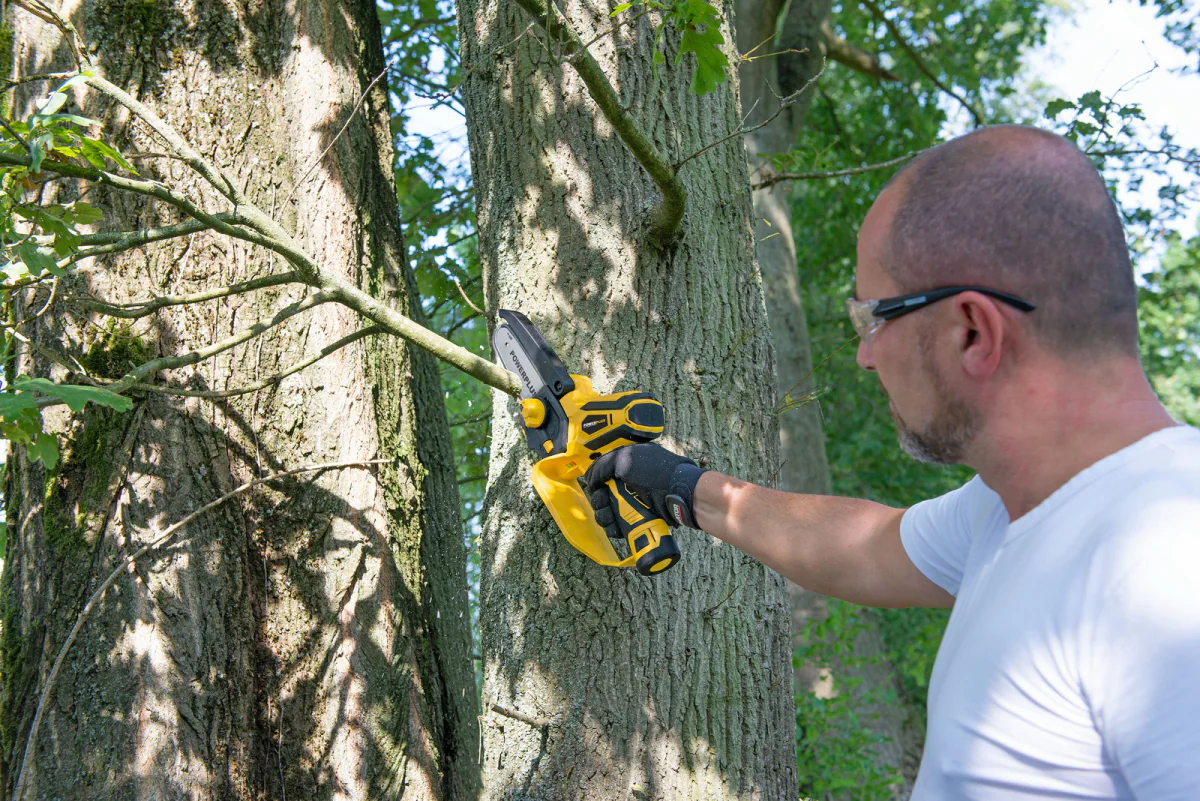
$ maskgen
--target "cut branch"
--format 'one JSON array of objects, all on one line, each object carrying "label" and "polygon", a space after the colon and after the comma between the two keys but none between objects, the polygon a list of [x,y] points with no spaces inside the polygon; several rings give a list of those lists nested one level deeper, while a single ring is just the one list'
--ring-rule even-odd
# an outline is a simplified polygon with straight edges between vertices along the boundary
[{"label": "cut branch", "polygon": [[914,65],[940,89],[958,101],[973,117],[978,127],[986,124],[983,117],[967,99],[937,77],[920,53],[909,43],[899,28],[882,10],[874,0],[860,0],[863,4],[877,19],[881,21],[914,63]]},{"label": "cut branch", "polygon": [[184,397],[194,397],[206,399],[225,399],[255,392],[277,383],[317,362],[348,345],[369,336],[383,332],[383,328],[379,326],[371,326],[344,337],[324,348],[315,355],[278,373],[249,386],[227,390],[213,391],[187,390],[166,386],[140,383],[133,385],[130,389]]},{"label": "cut branch", "polygon": [[161,535],[125,558],[107,577],[85,604],[57,655],[38,700],[13,794],[14,801],[19,801],[23,795],[27,768],[35,753],[35,748],[42,718],[63,663],[85,621],[107,590],[134,562],[171,541],[177,533],[200,516],[255,487],[276,480],[303,473],[387,463],[386,459],[374,459],[349,462],[323,463],[280,472],[248,482],[189,514],[163,531]]},{"label": "cut branch", "polygon": [[557,41],[585,84],[594,102],[636,159],[650,175],[662,194],[662,198],[652,216],[652,230],[668,240],[678,235],[686,203],[686,190],[677,174],[678,170],[657,149],[643,130],[625,109],[616,91],[601,67],[566,20],[561,18],[558,8],[551,1],[548,8],[541,0],[516,0],[530,14],[550,39]]}]

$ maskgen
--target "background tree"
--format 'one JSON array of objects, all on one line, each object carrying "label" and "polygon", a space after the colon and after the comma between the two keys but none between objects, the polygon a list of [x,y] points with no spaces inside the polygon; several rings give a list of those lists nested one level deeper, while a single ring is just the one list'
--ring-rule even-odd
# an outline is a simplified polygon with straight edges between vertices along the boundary
[{"label": "background tree", "polygon": [[[714,16],[693,20],[586,2],[556,7],[466,0],[458,5],[464,86],[487,310],[518,307],[538,324],[570,369],[592,376],[600,390],[652,389],[666,405],[668,441],[707,464],[771,483],[778,467],[773,422],[769,333],[753,257],[749,191],[741,142],[728,25]],[[485,798],[783,798],[795,794],[786,593],[782,579],[744,555],[699,533],[682,532],[683,563],[655,579],[596,566],[569,547],[530,488],[528,454],[505,399],[496,395],[481,578]],[[721,66],[712,53],[676,59],[701,34],[720,46]]]},{"label": "background tree", "polygon": [[[4,579],[4,778],[13,797],[359,797],[466,798],[475,795],[477,740],[457,503],[436,372],[429,357],[393,338],[368,338],[419,313],[397,223],[378,29],[373,5],[247,12],[222,5],[115,3],[85,4],[71,22],[90,37],[97,68],[153,105],[149,112],[89,78],[84,110],[106,121],[144,174],[139,178],[70,138],[25,138],[9,125],[8,164],[32,168],[5,176],[8,201],[36,192],[45,212],[25,222],[62,247],[42,281],[38,252],[24,252],[8,296],[7,386],[22,373],[109,387],[138,396],[137,410],[123,415],[90,406],[80,415],[47,409],[44,426],[69,443],[60,460],[41,449],[41,463],[11,459],[6,505],[13,526]],[[109,570],[194,508],[247,479],[301,464],[375,459],[384,465],[268,485],[191,523],[185,534],[141,560],[99,600],[46,705],[36,748],[27,743],[35,711],[79,606]],[[61,40],[52,9],[35,2],[12,14],[18,80],[71,66],[72,42]],[[105,232],[71,238],[50,217],[78,200],[80,189],[105,215]],[[232,201],[240,211],[218,217],[187,216],[117,191],[121,186],[210,208]],[[167,130],[196,145],[227,169],[217,176],[196,150],[150,132],[156,111]],[[13,107],[23,111],[48,86],[45,79],[24,84]],[[369,329],[342,299],[349,295],[384,323]],[[292,237],[260,211],[265,207],[298,233]],[[63,175],[86,178],[84,186],[60,182]],[[143,250],[148,238],[168,244]]]}]

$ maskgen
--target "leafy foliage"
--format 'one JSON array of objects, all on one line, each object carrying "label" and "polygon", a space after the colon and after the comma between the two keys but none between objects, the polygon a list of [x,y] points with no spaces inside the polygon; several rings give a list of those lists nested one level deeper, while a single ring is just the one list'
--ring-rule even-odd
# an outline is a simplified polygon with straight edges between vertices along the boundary
[{"label": "leafy foliage", "polygon": [[[41,171],[46,162],[71,162],[107,170],[110,161],[127,172],[135,172],[128,162],[108,143],[88,135],[83,129],[98,128],[99,122],[63,110],[68,101],[67,90],[82,81],[82,76],[74,76],[45,98],[26,120],[6,120],[0,128],[0,153],[28,156],[29,164],[0,163],[0,248],[3,252],[4,296],[4,364],[8,362],[22,322],[12,319],[15,294],[51,278],[58,280],[72,267],[81,247],[78,226],[99,221],[102,212],[80,199],[62,203],[43,203],[44,189],[51,177]],[[42,407],[62,401],[74,412],[81,411],[88,402],[124,411],[131,409],[133,401],[99,387],[61,384],[39,377],[19,377],[0,391],[0,435],[14,444],[25,446],[28,457],[53,470],[59,458],[57,437],[43,430]]]},{"label": "leafy foliage", "polygon": [[715,90],[726,79],[729,62],[721,48],[725,41],[720,31],[720,12],[705,0],[678,0],[671,4],[648,0],[618,4],[609,15],[614,17],[642,5],[645,9],[660,12],[661,18],[655,32],[654,64],[664,63],[666,58],[661,47],[667,23],[682,33],[675,63],[682,62],[684,54],[693,53],[697,62],[689,90],[700,96]]}]

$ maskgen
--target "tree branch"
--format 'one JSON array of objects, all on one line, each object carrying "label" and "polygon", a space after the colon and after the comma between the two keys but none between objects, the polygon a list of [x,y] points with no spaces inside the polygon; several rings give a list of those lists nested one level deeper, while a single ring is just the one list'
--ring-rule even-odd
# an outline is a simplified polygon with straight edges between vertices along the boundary
[{"label": "tree branch", "polygon": [[120,379],[110,383],[105,381],[108,390],[117,393],[124,392],[145,378],[163,369],[173,369],[192,365],[251,340],[291,318],[317,306],[334,300],[333,293],[319,292],[280,310],[269,320],[252,325],[232,336],[203,348],[179,355],[158,358],[138,366]]},{"label": "tree branch", "polygon": [[916,67],[939,88],[959,102],[970,114],[974,119],[978,128],[986,124],[984,118],[972,105],[967,99],[959,94],[937,77],[920,54],[908,42],[894,22],[888,18],[874,0],[861,0],[864,6],[878,19],[882,22],[908,55]]},{"label": "tree branch", "polygon": [[306,368],[346,346],[371,335],[383,332],[383,328],[379,326],[370,326],[340,339],[324,348],[315,355],[278,373],[249,386],[227,390],[213,391],[188,390],[159,385],[139,383],[133,385],[130,389],[175,396],[192,397],[207,399],[223,399],[251,393],[281,382],[286,378]]},{"label": "tree branch", "polygon": [[185,162],[219,192],[236,205],[245,204],[246,200],[230,179],[221,170],[210,163],[170,126],[165,123],[155,112],[120,88],[98,75],[85,73],[84,78],[85,83],[120,103],[149,125]]},{"label": "tree branch", "polygon": [[66,301],[105,315],[125,319],[135,319],[147,316],[162,308],[180,305],[187,305],[239,294],[243,294],[261,289],[300,281],[296,272],[287,272],[185,295],[165,295],[142,301],[137,301],[127,304],[114,304],[98,299],[79,296],[69,297]]},{"label": "tree branch", "polygon": [[297,474],[386,463],[391,460],[376,459],[346,462],[324,463],[275,473],[269,476],[250,481],[194,511],[166,529],[161,535],[125,558],[120,565],[110,572],[105,580],[91,596],[81,611],[57,655],[38,700],[13,794],[14,801],[18,801],[23,795],[27,768],[35,754],[36,743],[45,708],[66,657],[85,621],[107,590],[124,571],[140,558],[168,543],[183,528],[205,513],[259,485]]},{"label": "tree branch", "polygon": [[820,70],[799,89],[784,98],[779,99],[779,106],[773,114],[763,121],[751,127],[741,127],[735,131],[707,145],[688,156],[676,165],[677,170],[690,161],[731,139],[751,133],[761,129],[773,122],[782,112],[802,96],[823,74],[828,63],[825,59]]},{"label": "tree branch", "polygon": [[652,230],[665,239],[673,239],[678,235],[686,204],[687,192],[678,176],[678,167],[672,165],[657,149],[643,130],[625,109],[607,76],[568,22],[561,18],[558,9],[551,0],[548,7],[540,0],[516,0],[528,12],[547,35],[560,43],[572,64],[586,85],[593,100],[635,158],[651,176],[662,194],[662,198],[652,215]]},{"label": "tree branch", "polygon": [[[861,174],[877,170],[898,166],[907,162],[926,151],[920,150],[886,161],[853,168],[824,172],[792,173],[778,173],[769,175],[751,186],[755,190],[769,188],[784,181],[795,180],[813,180],[835,178]],[[767,172],[765,169],[759,172]]]},{"label": "tree branch", "polygon": [[837,34],[827,18],[821,25],[820,32],[823,37],[827,57],[864,75],[887,81],[900,81],[899,76],[883,67],[878,58],[852,44]]},{"label": "tree branch", "polygon": [[[324,271],[288,232],[256,206],[242,199],[234,200],[234,214],[254,230],[247,230],[203,211],[159,182],[138,180],[93,168],[46,160],[42,169],[60,174],[107,184],[116,188],[161,199],[193,218],[226,235],[261,245],[278,253],[295,267],[302,281],[321,290],[331,298],[382,326],[390,333],[400,336],[488,385],[517,397],[520,391],[516,376],[502,368],[441,337],[368,294],[341,276]],[[197,169],[202,169],[219,182],[218,174],[172,129],[140,103],[102,79],[89,77],[89,83],[116,97],[118,93],[126,99],[122,102],[137,115],[148,114],[148,121]],[[30,167],[28,155],[0,153],[0,163]],[[234,197],[241,198],[234,188]]]}]

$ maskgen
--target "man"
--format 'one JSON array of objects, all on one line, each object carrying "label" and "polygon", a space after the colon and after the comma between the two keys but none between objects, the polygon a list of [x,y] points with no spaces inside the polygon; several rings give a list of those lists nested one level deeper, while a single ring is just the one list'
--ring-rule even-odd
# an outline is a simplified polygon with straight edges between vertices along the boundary
[{"label": "man", "polygon": [[[622,448],[598,460],[587,477],[592,492],[614,475],[640,491],[668,521],[698,527],[754,556],[805,588],[854,602],[885,607],[954,606],[930,683],[927,741],[913,799],[1200,799],[1200,431],[1176,424],[1157,400],[1138,363],[1136,293],[1120,220],[1100,177],[1085,156],[1066,140],[1036,129],[996,126],[950,141],[913,161],[890,182],[869,212],[859,233],[855,299],[848,303],[859,336],[858,364],[879,375],[905,450],[919,460],[970,465],[979,475],[954,492],[901,511],[863,500],[781,493],[711,471],[653,444]],[[592,495],[601,524],[612,521],[604,492]]]}]

